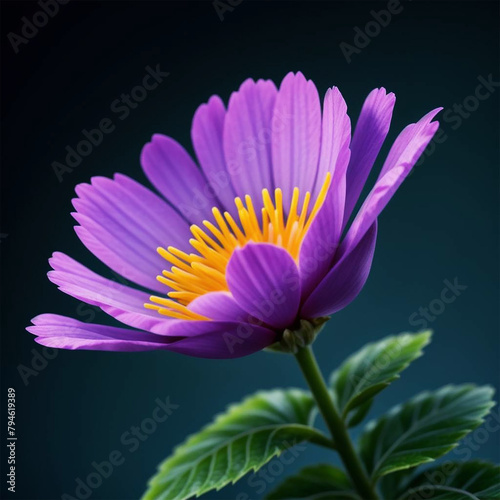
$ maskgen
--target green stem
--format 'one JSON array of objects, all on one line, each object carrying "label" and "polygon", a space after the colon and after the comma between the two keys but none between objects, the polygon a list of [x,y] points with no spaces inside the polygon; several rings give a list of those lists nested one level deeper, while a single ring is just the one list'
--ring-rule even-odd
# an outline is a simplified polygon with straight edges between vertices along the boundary
[{"label": "green stem", "polygon": [[311,347],[309,347],[300,348],[295,355],[297,360],[331,434],[334,440],[336,448],[343,462],[355,488],[363,500],[379,500],[374,487],[366,473],[352,443],[345,424],[334,404],[318,365]]}]

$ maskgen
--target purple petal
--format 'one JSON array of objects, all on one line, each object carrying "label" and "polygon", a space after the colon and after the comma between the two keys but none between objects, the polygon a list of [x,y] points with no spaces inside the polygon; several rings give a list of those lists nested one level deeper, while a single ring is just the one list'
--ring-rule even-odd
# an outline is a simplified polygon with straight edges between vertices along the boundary
[{"label": "purple petal", "polygon": [[313,221],[302,243],[299,256],[299,266],[302,290],[302,301],[306,298],[331,268],[334,257],[339,247],[343,218],[343,204],[345,197],[345,175],[335,181],[330,188],[324,203]]},{"label": "purple petal", "polygon": [[374,187],[367,197],[347,233],[340,250],[341,254],[345,253],[359,242],[365,233],[388,203],[429,143],[439,126],[439,122],[430,122],[441,108],[438,108],[425,115],[420,121],[407,127],[396,140],[382,169],[381,174]]},{"label": "purple petal", "polygon": [[146,175],[150,181],[156,188],[177,210],[183,216],[191,223],[197,224],[208,218],[211,213],[211,208],[219,205],[219,201],[212,190],[207,180],[184,148],[172,138],[159,134],[154,134],[151,142],[145,145],[141,154],[141,164]]},{"label": "purple petal", "polygon": [[440,107],[431,111],[419,120],[417,123],[408,125],[399,135],[392,146],[382,168],[379,178],[383,177],[385,173],[398,165],[405,164],[411,165],[411,169],[423,151],[420,149],[419,141],[425,138],[427,134],[437,125],[431,124],[432,119],[444,108]]},{"label": "purple petal", "polygon": [[226,164],[223,147],[223,130],[226,111],[222,100],[217,96],[212,96],[206,104],[202,104],[197,110],[194,116],[192,124],[191,135],[193,146],[200,164],[205,175],[221,203],[227,210],[233,210],[236,193],[232,185],[230,173]]},{"label": "purple petal", "polygon": [[226,271],[226,278],[228,286],[234,298],[239,305],[254,317],[275,328],[284,328],[291,325],[296,317],[300,300],[300,280],[298,270],[292,257],[282,248],[267,243],[248,243],[244,248],[235,250],[229,261]]},{"label": "purple petal", "polygon": [[168,323],[171,319],[161,315],[156,311],[144,308],[144,304],[148,302],[150,295],[117,282],[101,277],[84,266],[63,253],[55,252],[49,262],[54,271],[48,273],[49,279],[58,286],[61,291],[89,304],[97,306],[116,319],[129,326],[159,334],[168,334]]},{"label": "purple petal", "polygon": [[212,292],[203,295],[197,298],[189,304],[188,308],[194,312],[207,317],[213,320],[226,321],[248,322],[251,318],[248,312],[241,308],[231,295],[229,292]]},{"label": "purple petal", "polygon": [[53,270],[48,273],[49,279],[66,293],[86,301],[87,303],[98,306],[103,304],[112,305],[139,312],[143,312],[151,315],[155,312],[144,309],[143,304],[149,301],[149,294],[129,287],[119,283],[100,276],[68,256],[60,252],[55,252],[49,262]]},{"label": "purple petal", "polygon": [[[324,182],[328,172],[332,173],[333,185],[340,179],[345,176],[350,157],[351,122],[347,112],[347,106],[340,92],[337,87],[328,89],[324,99],[322,124],[320,157],[315,189],[312,194],[312,198],[315,199],[319,193]],[[343,203],[339,203],[339,210],[343,210]]]},{"label": "purple petal", "polygon": [[314,290],[308,298],[301,309],[301,317],[312,318],[330,315],[345,307],[357,296],[363,287],[369,274],[375,247],[377,227],[375,222],[357,246],[351,251],[343,256],[334,266]]},{"label": "purple petal", "polygon": [[395,97],[393,93],[387,94],[384,88],[372,90],[368,96],[362,108],[355,130],[351,145],[351,156],[347,171],[347,188],[344,221],[344,227],[350,217],[363,188],[377,156],[388,133],[395,103]]},{"label": "purple petal", "polygon": [[114,180],[103,178],[92,178],[92,185],[80,184],[75,188],[79,198],[72,201],[77,211],[74,217],[81,224],[74,229],[87,248],[114,271],[136,283],[156,291],[164,292],[165,288],[155,278],[165,267],[165,261],[157,254],[156,247],[171,245],[186,251],[191,236],[188,223],[164,201],[152,192],[126,176],[116,175]]},{"label": "purple petal", "polygon": [[330,268],[336,251],[338,247],[342,229],[346,188],[346,171],[350,155],[349,143],[350,139],[350,120],[347,114],[347,107],[340,93],[336,87],[328,90],[325,96],[322,131],[321,155],[316,188],[317,194],[326,177],[327,172],[332,172],[332,183],[326,198],[304,239],[300,252],[299,265],[302,287],[302,299],[306,298]]},{"label": "purple petal", "polygon": [[273,82],[261,80],[255,82],[251,79],[247,79],[240,87],[238,91],[231,95],[225,120],[223,137],[225,158],[230,170],[233,185],[238,196],[250,195],[254,201],[262,199],[262,189],[267,188],[271,190],[274,188],[272,172],[271,147],[271,123],[277,90]]},{"label": "purple petal", "polygon": [[84,222],[86,227],[76,226],[74,228],[79,238],[86,247],[91,252],[118,274],[125,277],[129,280],[146,287],[152,290],[161,291],[162,289],[159,282],[152,278],[148,271],[153,268],[148,261],[143,261],[139,257],[138,261],[140,268],[135,267],[133,263],[134,251],[127,248],[121,248],[121,256],[116,252],[115,248],[120,248],[121,243],[118,239],[113,238],[99,225],[90,220],[86,219]]},{"label": "purple petal", "polygon": [[168,349],[168,338],[145,332],[101,325],[83,323],[72,318],[51,314],[43,314],[32,319],[33,326],[27,327],[28,331],[37,337],[36,341],[41,344],[50,347],[69,349],[84,349],[114,351],[142,351],[160,349]]},{"label": "purple petal", "polygon": [[224,322],[200,322],[182,321],[180,327],[187,332],[196,323],[204,323],[204,332],[198,336],[176,339],[144,332],[100,325],[83,323],[74,319],[62,316],[50,314],[44,314],[32,319],[33,325],[27,328],[29,332],[37,336],[36,341],[41,344],[50,347],[69,349],[102,350],[111,351],[129,351],[168,350],[199,357],[220,359],[241,357],[258,351],[270,345],[276,341],[276,333],[258,326]]},{"label": "purple petal", "polygon": [[[203,335],[195,337],[189,337],[178,341],[170,345],[168,349],[180,353],[192,356],[205,358],[218,359],[236,358],[248,355],[259,351],[273,344],[278,340],[276,332],[270,330],[256,325],[245,323],[226,323],[227,326],[217,326],[217,322],[207,322],[213,325],[212,331]],[[224,325],[224,323],[219,323],[219,325]]]},{"label": "purple petal", "polygon": [[295,75],[290,72],[282,81],[274,109],[272,127],[272,155],[275,187],[282,189],[284,207],[288,209],[292,196],[294,187],[298,187],[302,193],[313,190],[317,176],[321,134],[321,108],[318,92],[313,82],[306,80],[303,74],[299,72]]}]

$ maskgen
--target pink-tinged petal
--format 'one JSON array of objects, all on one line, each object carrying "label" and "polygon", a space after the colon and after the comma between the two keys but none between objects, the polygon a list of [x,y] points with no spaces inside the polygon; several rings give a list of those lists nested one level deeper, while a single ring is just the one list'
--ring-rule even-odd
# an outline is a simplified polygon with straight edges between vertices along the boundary
[{"label": "pink-tinged petal", "polygon": [[439,126],[438,122],[431,121],[441,108],[430,112],[415,124],[409,125],[396,140],[379,177],[374,187],[367,197],[347,233],[340,250],[341,255],[347,252],[357,244],[385,207],[408,174],[433,137]]},{"label": "pink-tinged petal", "polygon": [[295,75],[290,72],[282,81],[277,97],[273,115],[272,130],[272,156],[275,188],[282,188],[284,207],[288,209],[292,196],[294,187],[298,187],[302,193],[313,190],[317,176],[321,135],[321,107],[318,92],[313,82],[305,79],[304,75],[300,72]]},{"label": "pink-tinged petal", "polygon": [[344,226],[346,225],[358,200],[362,190],[389,130],[395,103],[395,95],[391,93],[387,94],[384,88],[372,90],[368,96],[362,108],[355,130],[351,145],[351,156],[347,171],[347,187],[344,220]]},{"label": "pink-tinged petal", "polygon": [[154,134],[150,143],[145,144],[141,154],[141,165],[147,177],[156,188],[171,204],[184,217],[191,223],[197,224],[208,218],[211,213],[211,208],[219,205],[219,201],[210,186],[208,181],[184,148],[172,138],[159,134]]},{"label": "pink-tinged petal", "polygon": [[152,192],[126,176],[116,175],[114,180],[103,178],[92,178],[92,185],[80,184],[75,188],[79,198],[72,201],[77,211],[74,217],[81,224],[74,229],[86,247],[109,267],[129,280],[153,290],[162,292],[166,289],[156,280],[156,276],[165,268],[165,261],[157,254],[156,247],[172,245],[183,250],[188,248],[191,235],[188,223],[164,201]]},{"label": "pink-tinged petal", "polygon": [[195,113],[192,124],[191,135],[193,146],[202,169],[213,190],[226,210],[234,210],[234,200],[236,193],[231,182],[231,176],[225,161],[223,145],[223,135],[224,123],[226,111],[223,103],[219,96],[212,96],[207,103],[200,106]]},{"label": "pink-tinged petal", "polygon": [[284,328],[291,325],[296,318],[300,299],[300,280],[298,270],[294,261],[287,251],[282,248],[267,243],[248,243],[245,247],[235,250],[230,259],[226,271],[226,278],[229,289],[237,303],[252,316],[275,328]]},{"label": "pink-tinged petal", "polygon": [[260,80],[256,82],[248,78],[240,87],[238,91],[231,95],[225,120],[223,137],[225,158],[231,174],[232,183],[238,196],[250,195],[253,200],[261,200],[261,193],[263,188],[274,189],[272,170],[271,147],[271,131],[273,111],[277,93],[274,83],[268,80]]},{"label": "pink-tinged petal", "polygon": [[113,351],[133,351],[168,350],[198,357],[223,359],[241,357],[258,351],[276,342],[276,333],[259,326],[225,322],[198,322],[184,321],[177,322],[179,331],[183,330],[189,333],[201,323],[203,323],[203,331],[196,336],[175,338],[157,335],[136,330],[131,330],[94,324],[83,323],[72,318],[51,314],[44,314],[32,319],[33,326],[26,328],[29,332],[37,336],[36,341],[43,345],[56,348]]},{"label": "pink-tinged petal", "polygon": [[308,297],[301,309],[301,317],[312,318],[330,315],[347,306],[359,293],[363,287],[368,277],[374,253],[376,239],[377,227],[376,221],[355,248],[340,259],[333,267]]},{"label": "pink-tinged petal", "polygon": [[[320,159],[316,181],[316,185],[312,194],[312,199],[316,198],[320,191],[328,172],[332,174],[333,184],[334,186],[345,176],[351,153],[350,149],[351,131],[351,124],[349,116],[347,114],[347,106],[337,86],[327,90],[324,100],[323,107]],[[343,212],[343,196],[338,208]]]},{"label": "pink-tinged petal", "polygon": [[49,279],[58,286],[61,291],[89,304],[97,306],[113,317],[125,324],[132,327],[160,334],[168,331],[166,323],[171,319],[161,315],[156,311],[144,308],[144,304],[148,302],[150,295],[120,283],[100,276],[68,256],[57,251],[49,261],[53,271],[48,273]]},{"label": "pink-tinged petal", "polygon": [[189,304],[188,308],[194,312],[200,314],[213,320],[226,321],[248,322],[251,318],[248,312],[241,307],[228,292],[209,292],[197,298]]}]

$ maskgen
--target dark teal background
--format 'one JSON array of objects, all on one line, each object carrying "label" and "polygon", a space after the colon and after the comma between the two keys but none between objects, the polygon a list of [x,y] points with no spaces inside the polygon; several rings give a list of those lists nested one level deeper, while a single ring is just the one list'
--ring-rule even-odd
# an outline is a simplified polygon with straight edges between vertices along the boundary
[{"label": "dark teal background", "polygon": [[[499,384],[498,303],[498,88],[458,125],[453,107],[474,94],[480,76],[498,81],[498,2],[402,2],[403,9],[348,65],[339,47],[340,42],[353,43],[354,31],[372,19],[370,11],[384,9],[387,2],[243,2],[220,21],[211,2],[80,2],[72,0],[15,55],[7,38],[9,32],[19,33],[23,16],[31,17],[39,8],[35,2],[2,2],[3,91],[2,96],[2,234],[2,323],[2,409],[5,403],[7,386],[17,391],[17,494],[9,494],[2,478],[2,499],[59,499],[63,493],[74,495],[77,477],[84,478],[92,471],[91,462],[106,460],[114,449],[122,451],[126,461],[92,493],[91,499],[138,499],[158,463],[189,434],[199,429],[227,405],[259,389],[305,385],[292,357],[262,353],[232,361],[209,361],[162,352],[136,354],[62,351],[24,385],[18,367],[31,367],[33,352],[43,352],[24,329],[31,317],[47,311],[69,315],[84,321],[108,322],[106,315],[61,293],[46,278],[50,253],[61,250],[108,276],[106,269],[80,243],[73,230],[71,199],[76,185],[95,175],[109,176],[118,171],[145,182],[138,160],[142,145],[157,131],[174,137],[192,151],[189,134],[192,116],[198,105],[217,92],[225,101],[246,77],[272,78],[277,84],[287,72],[301,70],[316,83],[321,95],[333,84],[341,88],[354,123],[365,97],[373,87],[384,86],[398,96],[389,138],[376,165],[377,170],[399,131],[437,105],[451,110],[442,126],[446,138],[413,172],[380,217],[378,243],[370,278],[357,300],[334,316],[314,346],[325,374],[365,343],[397,332],[420,329],[413,314],[440,297],[446,279],[468,287],[428,325],[436,332],[424,358],[420,358],[396,383],[377,398],[371,417],[420,391],[450,383]],[[59,184],[50,162],[63,160],[65,145],[76,146],[83,128],[95,128],[104,117],[113,117],[117,129]],[[110,110],[110,103],[142,81],[145,66],[158,64],[171,75],[121,122]],[[152,414],[156,398],[167,398],[180,407],[132,454],[119,440],[123,433]],[[246,500],[262,498],[261,483],[246,480],[206,498]],[[334,455],[309,445],[279,478],[311,462],[337,460]],[[473,456],[498,461],[499,431],[474,446]],[[2,410],[2,439],[7,424]]]}]

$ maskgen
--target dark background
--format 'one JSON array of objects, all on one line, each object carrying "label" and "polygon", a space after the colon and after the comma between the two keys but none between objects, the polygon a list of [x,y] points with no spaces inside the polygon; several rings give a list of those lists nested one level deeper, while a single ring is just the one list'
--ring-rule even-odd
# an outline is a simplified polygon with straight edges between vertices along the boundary
[{"label": "dark background", "polygon": [[[71,205],[75,185],[95,175],[111,176],[117,170],[145,182],[138,160],[141,148],[155,131],[171,135],[192,150],[189,137],[190,123],[196,107],[217,92],[225,101],[246,77],[273,79],[278,84],[286,72],[301,70],[316,83],[321,95],[333,84],[341,88],[354,123],[364,98],[373,87],[384,86],[398,97],[388,141],[376,165],[378,169],[398,131],[436,106],[452,107],[474,93],[480,75],[498,80],[498,2],[402,2],[404,8],[348,65],[339,47],[340,42],[353,43],[354,31],[372,19],[370,11],[384,9],[387,2],[259,2],[245,0],[220,20],[211,2],[82,2],[72,0],[16,54],[6,35],[20,32],[23,15],[30,19],[40,9],[35,2],[2,2],[2,241],[2,408],[8,386],[17,392],[17,493],[7,493],[2,459],[2,497],[20,499],[55,499],[66,493],[74,495],[77,477],[84,478],[92,471],[91,462],[106,460],[112,450],[122,450],[126,461],[92,493],[91,499],[138,499],[155,468],[186,435],[196,431],[227,405],[261,388],[305,386],[292,357],[262,353],[232,361],[202,360],[164,352],[134,354],[60,351],[55,359],[37,365],[25,384],[18,371],[31,366],[34,353],[44,353],[24,329],[31,317],[44,312],[66,314],[84,321],[107,322],[107,316],[61,293],[45,277],[51,252],[62,250],[99,272],[111,275],[79,242],[72,228]],[[371,275],[358,300],[334,316],[315,344],[322,369],[327,373],[365,342],[423,326],[410,320],[411,315],[440,297],[446,278],[468,287],[429,324],[436,332],[427,354],[376,400],[371,416],[424,389],[465,382],[496,385],[499,373],[498,312],[498,88],[458,126],[452,121],[441,123],[446,139],[417,167],[380,217],[378,244]],[[66,145],[75,146],[82,138],[81,129],[95,128],[104,117],[112,117],[117,129],[59,183],[50,163],[64,160]],[[157,66],[171,75],[121,122],[110,110],[110,103],[142,81],[146,65]],[[180,407],[132,454],[120,442],[120,435],[152,414],[156,398],[168,397]],[[246,480],[206,498],[246,500],[260,498],[264,493]],[[283,477],[310,462],[336,460],[330,453],[310,446],[283,473]],[[474,446],[473,456],[499,460],[498,431]],[[2,441],[7,427],[2,410]]]}]

